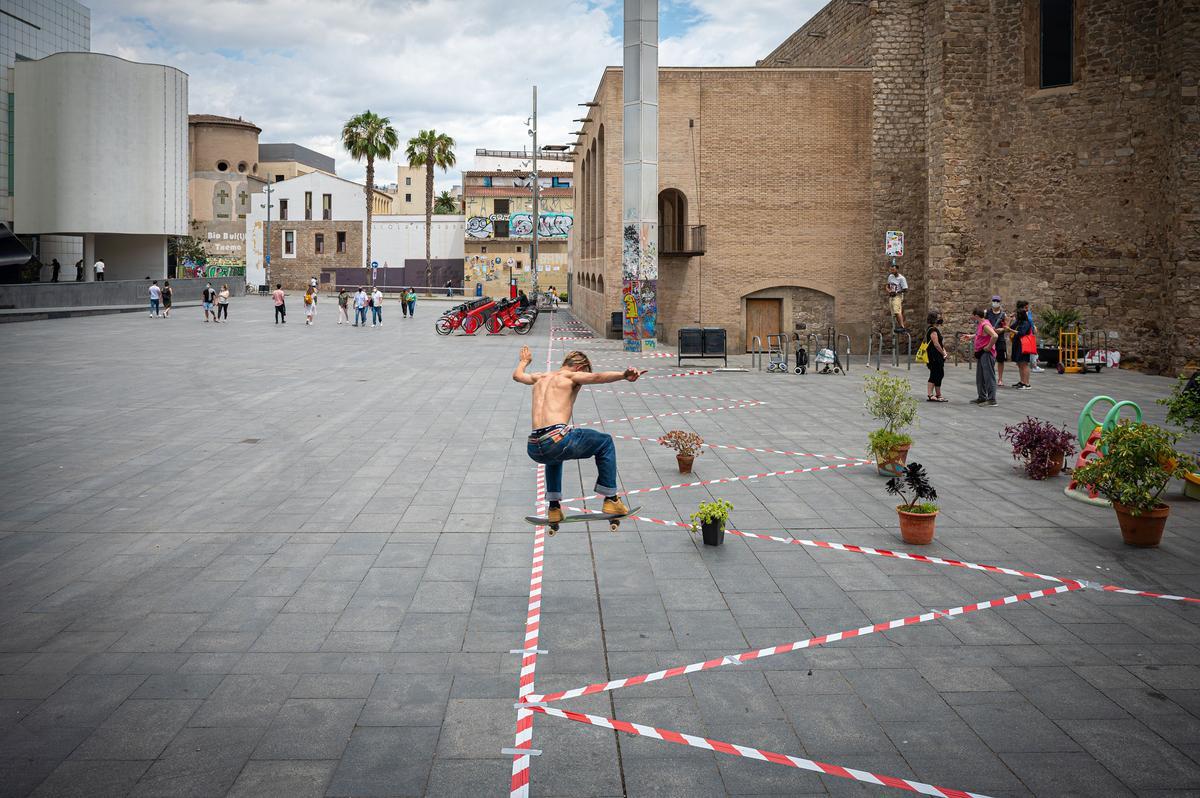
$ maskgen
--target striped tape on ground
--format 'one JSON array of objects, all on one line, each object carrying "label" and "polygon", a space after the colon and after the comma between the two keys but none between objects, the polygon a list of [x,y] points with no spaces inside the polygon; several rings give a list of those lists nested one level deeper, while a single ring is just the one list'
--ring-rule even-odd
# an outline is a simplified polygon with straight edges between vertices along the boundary
[{"label": "striped tape on ground", "polygon": [[641,397],[674,398],[696,400],[741,403],[748,403],[767,404],[760,400],[743,399],[726,397],[715,397],[646,392],[617,390],[602,388],[588,387],[583,389],[591,392],[608,393]]},{"label": "striped tape on ground", "polygon": [[684,377],[708,375],[713,374],[714,370],[689,370],[685,371],[665,374],[645,376],[640,379],[648,380],[661,379],[679,377]]},{"label": "striped tape on ground", "polygon": [[758,402],[750,401],[724,406],[692,409],[681,411],[674,411],[663,413],[649,414],[627,417],[597,420],[573,424],[577,427],[597,426],[605,424],[616,423],[695,414],[733,409],[739,409],[758,406]]},{"label": "striped tape on ground", "polygon": [[527,702],[551,702],[653,682],[717,668],[732,664],[737,664],[834,642],[928,622],[940,618],[948,619],[974,612],[1083,589],[1077,581],[1060,585],[942,610],[934,610],[921,614],[777,645],[719,657],[703,661],[572,689],[544,694],[528,696]]},{"label": "striped tape on ground", "polygon": [[[867,464],[863,462],[845,462],[836,464],[772,471],[749,475],[742,475],[636,489],[621,492],[617,495],[625,496],[687,488],[754,480],[764,478],[850,468]],[[648,519],[638,516],[628,516],[635,520],[645,520],[666,525],[677,525],[690,528],[690,525],[676,522],[665,522],[654,519]],[[582,501],[598,498],[598,494],[562,500],[564,503]]]},{"label": "striped tape on ground", "polygon": [[[797,451],[777,450],[768,448],[748,447],[722,444],[702,443],[701,447],[719,449],[743,451],[747,452],[776,454],[792,456],[839,460],[865,464],[874,464],[873,460],[861,458],[828,454],[816,454]],[[612,434],[612,438],[648,442],[658,442],[660,438],[645,436],[639,436]],[[704,399],[714,400],[709,397],[676,397],[679,398]],[[757,402],[762,405],[766,402]]]},{"label": "striped tape on ground", "polygon": [[773,763],[879,786],[885,786],[940,798],[988,798],[981,794],[931,785],[913,780],[844,767],[791,755],[782,754],[665,729],[583,713],[564,710],[553,707],[538,706],[531,708],[534,712],[599,727],[687,746]]}]

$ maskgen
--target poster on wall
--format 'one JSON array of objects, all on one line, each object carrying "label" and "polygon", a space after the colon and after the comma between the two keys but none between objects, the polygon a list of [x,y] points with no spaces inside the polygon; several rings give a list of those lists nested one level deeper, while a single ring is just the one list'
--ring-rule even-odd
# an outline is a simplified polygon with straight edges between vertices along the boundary
[{"label": "poster on wall", "polygon": [[904,234],[902,231],[890,230],[885,232],[885,257],[901,257],[904,253]]}]

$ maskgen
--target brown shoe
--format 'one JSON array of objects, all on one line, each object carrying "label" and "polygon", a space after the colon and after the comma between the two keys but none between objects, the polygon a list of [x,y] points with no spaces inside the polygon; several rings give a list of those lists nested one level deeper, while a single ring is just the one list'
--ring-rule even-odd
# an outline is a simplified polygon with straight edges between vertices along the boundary
[{"label": "brown shoe", "polygon": [[550,507],[547,511],[547,519],[548,523],[559,523],[564,519],[564,514],[561,507]]},{"label": "brown shoe", "polygon": [[626,505],[622,502],[620,498],[614,498],[612,499],[607,499],[603,502],[602,511],[604,514],[615,515],[627,515],[629,511]]}]

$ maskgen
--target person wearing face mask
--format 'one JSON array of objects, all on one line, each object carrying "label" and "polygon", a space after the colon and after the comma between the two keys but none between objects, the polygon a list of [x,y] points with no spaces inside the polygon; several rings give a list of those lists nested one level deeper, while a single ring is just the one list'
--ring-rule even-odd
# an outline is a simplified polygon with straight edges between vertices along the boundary
[{"label": "person wearing face mask", "polygon": [[1022,351],[1021,338],[1035,333],[1035,329],[1028,301],[1020,300],[1016,304],[1015,324],[1012,347],[1012,359],[1017,365],[1019,373],[1019,381],[1014,387],[1019,390],[1031,390],[1030,380],[1031,362],[1036,360],[1036,354],[1026,354]]},{"label": "person wearing face mask", "polygon": [[927,347],[929,377],[927,388],[927,400],[931,402],[948,402],[941,394],[941,385],[943,380],[946,352],[940,326],[944,323],[941,314],[936,310],[931,310],[927,317],[927,330],[925,336]]},{"label": "person wearing face mask", "polygon": [[1003,308],[1000,295],[994,295],[991,299],[990,307],[985,313],[985,317],[999,336],[996,342],[996,354],[997,386],[1004,387],[1004,379],[1005,364],[1008,359],[1008,349],[1005,334],[1011,330],[1008,324],[1008,314]]}]

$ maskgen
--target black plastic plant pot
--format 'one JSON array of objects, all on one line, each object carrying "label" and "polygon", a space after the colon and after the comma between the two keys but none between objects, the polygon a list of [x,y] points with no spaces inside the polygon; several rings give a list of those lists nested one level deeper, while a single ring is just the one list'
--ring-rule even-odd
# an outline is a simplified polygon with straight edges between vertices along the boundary
[{"label": "black plastic plant pot", "polygon": [[1051,347],[1041,346],[1038,350],[1039,359],[1048,366],[1053,367],[1058,365],[1060,357],[1059,347],[1055,346]]},{"label": "black plastic plant pot", "polygon": [[706,521],[701,523],[702,538],[705,545],[712,546],[722,545],[724,538],[724,523],[720,521]]}]

